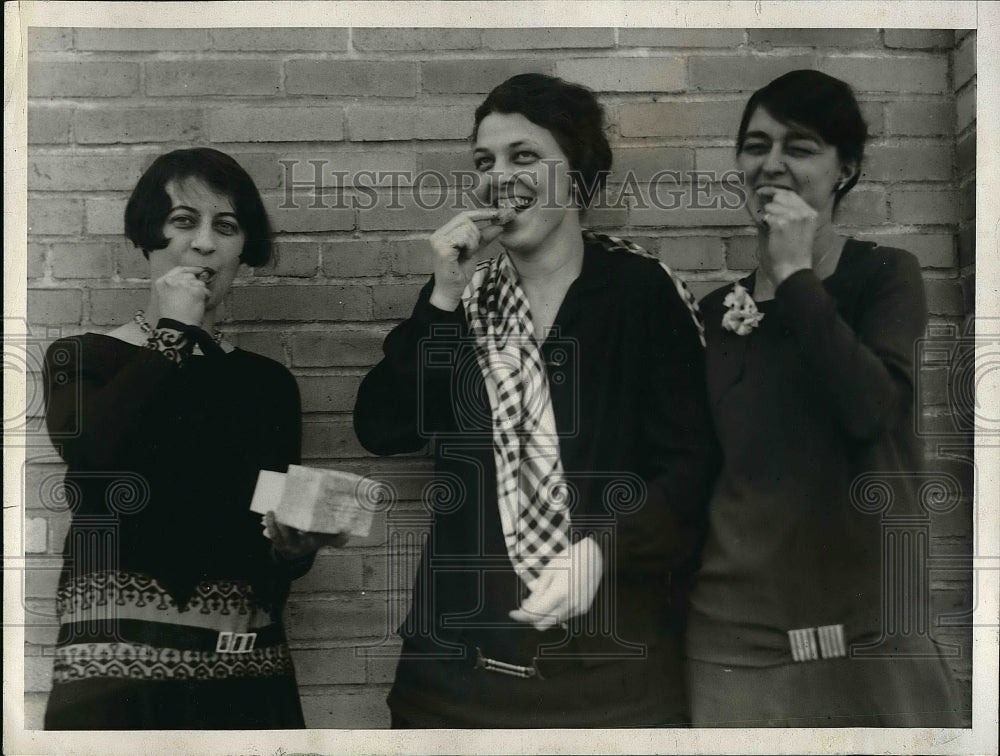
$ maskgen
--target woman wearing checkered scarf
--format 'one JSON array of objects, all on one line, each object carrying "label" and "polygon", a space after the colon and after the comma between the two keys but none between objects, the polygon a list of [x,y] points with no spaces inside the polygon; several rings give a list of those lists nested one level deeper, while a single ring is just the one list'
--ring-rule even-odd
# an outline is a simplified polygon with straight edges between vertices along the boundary
[{"label": "woman wearing checkered scarf", "polygon": [[584,210],[603,187],[612,161],[600,104],[584,87],[535,73],[513,77],[493,90],[475,113],[473,161],[482,178],[478,192],[483,207],[459,213],[430,236],[434,271],[410,316],[385,339],[384,358],[363,381],[355,409],[355,428],[363,446],[380,455],[414,452],[433,442],[436,475],[430,535],[423,548],[410,612],[398,630],[405,641],[389,701],[395,727],[585,727],[682,725],[688,721],[680,656],[685,590],[716,462],[706,397],[701,326],[693,298],[668,269],[633,243],[583,230]]}]

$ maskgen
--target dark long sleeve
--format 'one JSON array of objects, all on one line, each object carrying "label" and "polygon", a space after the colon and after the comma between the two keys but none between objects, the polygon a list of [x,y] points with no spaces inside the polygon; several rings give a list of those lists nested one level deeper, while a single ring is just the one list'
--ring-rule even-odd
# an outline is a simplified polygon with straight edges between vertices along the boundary
[{"label": "dark long sleeve", "polygon": [[452,384],[453,370],[471,355],[462,307],[449,313],[430,304],[433,277],[421,291],[411,317],[396,327],[387,337],[383,347],[384,357],[366,376],[359,389],[353,416],[356,435],[363,446],[374,454],[386,455],[418,451],[424,447],[433,433],[453,428]]},{"label": "dark long sleeve", "polygon": [[120,353],[80,339],[64,339],[54,343],[46,353],[44,382],[46,393],[46,419],[48,430],[64,460],[72,466],[90,469],[115,469],[151,429],[148,420],[151,411],[164,390],[177,376],[178,366],[157,352],[146,349],[132,349],[120,369],[108,375],[109,365]]},{"label": "dark long sleeve", "polygon": [[870,441],[889,430],[895,421],[901,401],[913,394],[913,347],[926,328],[927,314],[924,290],[918,262],[912,255],[898,250],[883,250],[876,279],[862,295],[867,305],[855,325],[847,323],[839,313],[836,301],[811,270],[794,273],[777,288],[776,297],[783,321],[791,330],[817,381],[825,388],[845,431],[855,440]]}]

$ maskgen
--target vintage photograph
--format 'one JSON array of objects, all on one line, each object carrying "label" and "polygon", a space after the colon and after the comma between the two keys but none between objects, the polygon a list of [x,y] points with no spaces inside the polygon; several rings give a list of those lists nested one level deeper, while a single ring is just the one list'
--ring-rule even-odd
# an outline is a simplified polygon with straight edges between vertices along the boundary
[{"label": "vintage photograph", "polygon": [[[25,239],[4,238],[7,275],[16,243],[26,265],[25,311],[5,309],[4,372],[24,382],[23,411],[5,413],[5,526],[16,516],[20,551],[5,547],[5,565],[19,572],[12,594],[24,681],[3,696],[33,753],[101,731],[234,731],[266,752],[299,751],[296,730],[374,731],[369,751],[549,752],[551,740],[422,741],[434,731],[579,731],[580,751],[697,750],[738,730],[761,742],[799,728],[830,728],[845,752],[872,752],[869,736],[927,732],[926,753],[993,727],[997,712],[973,707],[976,674],[997,666],[979,655],[983,581],[983,438],[999,426],[983,392],[982,351],[997,340],[977,294],[977,25],[671,27],[649,23],[487,25],[219,23],[172,25],[159,14],[154,24],[19,22],[26,128]],[[584,731],[642,727],[664,741],[590,740]],[[190,737],[183,753],[230,741]],[[341,751],[336,737],[306,750]]]}]

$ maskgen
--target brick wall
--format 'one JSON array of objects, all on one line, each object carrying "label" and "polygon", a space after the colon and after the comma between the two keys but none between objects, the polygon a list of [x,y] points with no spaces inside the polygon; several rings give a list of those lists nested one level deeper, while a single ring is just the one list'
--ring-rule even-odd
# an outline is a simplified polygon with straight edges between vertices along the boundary
[{"label": "brick wall", "polygon": [[[307,463],[381,475],[399,485],[397,512],[420,523],[420,498],[430,470],[426,454],[382,461],[365,454],[352,434],[349,414],[359,379],[377,358],[384,333],[408,311],[430,268],[423,238],[450,213],[415,207],[402,191],[403,210],[312,209],[309,188],[297,188],[298,208],[281,207],[288,177],[280,160],[299,160],[293,178],[304,182],[312,173],[307,160],[329,160],[328,171],[470,169],[467,142],[474,108],[490,88],[517,71],[551,72],[597,89],[608,110],[619,181],[629,167],[646,178],[657,170],[720,171],[732,168],[732,140],[742,104],[751,90],[793,67],[815,67],[845,79],[857,89],[873,135],[862,180],[845,202],[840,219],[848,232],[908,248],[923,265],[934,324],[958,326],[973,307],[968,282],[974,269],[975,34],[940,30],[728,29],[244,29],[130,30],[34,28],[29,31],[28,310],[31,326],[41,338],[90,330],[105,331],[125,321],[144,303],[149,282],[143,259],[122,237],[122,210],[131,187],[155,155],[174,148],[208,143],[236,156],[257,180],[278,231],[278,256],[271,265],[242,275],[225,305],[225,329],[237,344],[288,364],[301,385],[305,415],[304,452]],[[320,556],[311,574],[297,583],[287,617],[310,727],[384,727],[388,719],[383,699],[392,677],[394,642],[386,630],[406,595],[388,588],[408,581],[413,559],[390,559],[386,520],[380,517],[370,538]],[[594,211],[591,225],[631,236],[658,253],[701,295],[754,267],[752,233],[741,211],[622,207]],[[47,498],[46,482],[60,470],[54,451],[40,438],[26,472],[26,549],[39,566],[55,564],[68,521]],[[55,570],[30,570],[26,583],[34,626],[29,628],[26,667],[28,725],[39,725],[51,663],[41,650],[55,636],[43,617],[52,612]],[[935,582],[935,606],[959,613],[972,602],[966,573]],[[936,547],[969,554],[968,496],[947,527],[935,531]],[[945,367],[922,373],[921,397],[932,420],[947,408]],[[969,699],[969,632],[953,627],[941,633],[963,650],[954,663]],[[933,460],[966,480],[969,465]],[[357,646],[375,646],[382,656],[359,656]]]}]

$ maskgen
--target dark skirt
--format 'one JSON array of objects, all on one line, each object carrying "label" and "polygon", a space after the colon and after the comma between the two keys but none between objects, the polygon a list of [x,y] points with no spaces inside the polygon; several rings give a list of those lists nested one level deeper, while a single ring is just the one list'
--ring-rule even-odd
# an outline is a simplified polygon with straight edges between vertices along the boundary
[{"label": "dark skirt", "polygon": [[300,729],[305,727],[295,677],[235,678],[216,680],[138,680],[107,678],[95,678],[55,684],[50,694],[44,720],[45,730],[272,729]]},{"label": "dark skirt", "polygon": [[388,702],[396,727],[429,728],[567,728],[660,727],[686,726],[689,720],[685,696],[682,665],[675,649],[661,648],[651,649],[645,659],[615,661],[591,666],[580,664],[543,679],[524,679],[477,667],[469,660],[400,659]]},{"label": "dark skirt", "polygon": [[687,668],[693,727],[919,727],[952,728],[967,726],[968,713],[959,710],[952,677],[944,659],[937,655],[923,658],[854,659],[846,657],[766,667],[745,667],[690,660]]}]

